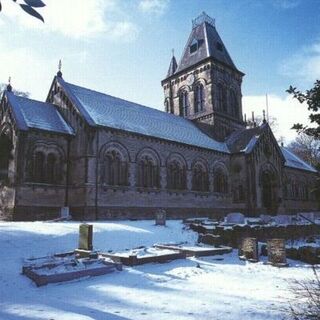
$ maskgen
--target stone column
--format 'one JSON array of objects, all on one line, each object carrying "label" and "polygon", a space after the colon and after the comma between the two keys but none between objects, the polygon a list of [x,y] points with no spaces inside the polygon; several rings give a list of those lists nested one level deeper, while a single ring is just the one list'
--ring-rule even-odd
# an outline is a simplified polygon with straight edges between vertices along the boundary
[{"label": "stone column", "polygon": [[136,184],[136,175],[137,177],[136,163],[130,162],[128,166],[129,182],[129,186],[134,187]]},{"label": "stone column", "polygon": [[167,168],[165,166],[161,166],[160,169],[160,185],[161,189],[167,189]]}]

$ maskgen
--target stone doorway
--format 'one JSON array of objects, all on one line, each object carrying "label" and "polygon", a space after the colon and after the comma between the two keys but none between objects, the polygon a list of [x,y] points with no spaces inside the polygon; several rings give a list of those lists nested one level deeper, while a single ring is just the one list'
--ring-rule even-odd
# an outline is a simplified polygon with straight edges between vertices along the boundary
[{"label": "stone doorway", "polygon": [[279,200],[278,202],[279,197],[278,192],[278,181],[277,172],[269,169],[267,169],[262,171],[260,178],[262,207],[264,207],[269,214],[276,214],[279,206]]}]

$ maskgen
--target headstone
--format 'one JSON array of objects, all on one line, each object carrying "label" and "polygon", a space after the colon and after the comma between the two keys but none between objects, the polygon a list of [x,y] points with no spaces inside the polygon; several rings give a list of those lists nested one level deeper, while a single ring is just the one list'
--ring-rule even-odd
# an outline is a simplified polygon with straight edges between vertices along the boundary
[{"label": "headstone", "polygon": [[86,250],[92,250],[93,248],[92,242],[93,236],[93,225],[87,224],[81,224],[79,227],[79,249]]},{"label": "headstone", "polygon": [[261,222],[265,224],[267,224],[271,222],[272,218],[270,215],[267,215],[263,214],[261,215],[260,216]]},{"label": "headstone", "polygon": [[253,262],[255,262],[259,261],[258,248],[258,243],[257,238],[251,238],[247,237],[242,239],[241,247],[239,251],[239,254],[240,258]]},{"label": "headstone", "polygon": [[298,218],[299,218],[303,221],[301,222],[315,222],[315,216],[314,212],[305,212],[297,214]]},{"label": "headstone", "polygon": [[273,217],[274,221],[277,225],[287,225],[292,224],[292,216],[288,215],[277,215]]},{"label": "headstone", "polygon": [[157,211],[155,215],[155,223],[156,225],[165,226],[166,224],[166,211],[162,209],[161,209]]},{"label": "headstone", "polygon": [[271,239],[267,240],[268,261],[271,265],[277,266],[286,266],[287,264],[286,258],[286,254],[285,239]]},{"label": "headstone", "polygon": [[226,217],[225,221],[226,223],[239,224],[244,224],[245,222],[245,218],[243,214],[239,213],[229,213]]},{"label": "headstone", "polygon": [[61,218],[68,219],[70,216],[69,207],[62,207],[60,212],[61,216]]}]

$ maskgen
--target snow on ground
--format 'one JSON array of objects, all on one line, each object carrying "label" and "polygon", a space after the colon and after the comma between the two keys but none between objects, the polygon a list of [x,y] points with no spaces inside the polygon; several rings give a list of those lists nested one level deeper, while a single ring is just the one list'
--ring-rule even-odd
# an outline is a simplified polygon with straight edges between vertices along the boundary
[{"label": "snow on ground", "polygon": [[[278,320],[283,317],[283,309],[292,295],[288,288],[293,279],[312,278],[312,272],[310,266],[290,261],[290,267],[279,269],[259,262],[255,264],[238,261],[237,252],[219,257],[191,258],[173,261],[165,264],[149,264],[132,268],[124,267],[123,271],[96,277],[37,288],[30,279],[20,274],[23,258],[39,257],[54,253],[70,251],[77,247],[79,222],[23,222],[19,223],[9,222],[0,222],[0,319],[11,320],[45,319],[60,320],[84,320],[101,319],[105,320],[152,319],[162,320],[169,319],[227,319],[259,319]],[[194,232],[184,230],[181,221],[167,221],[167,227],[154,226],[153,221],[122,221],[120,222],[94,222],[94,247],[103,251],[114,250],[123,250],[156,243],[180,242],[185,241],[192,245],[198,237]]]}]

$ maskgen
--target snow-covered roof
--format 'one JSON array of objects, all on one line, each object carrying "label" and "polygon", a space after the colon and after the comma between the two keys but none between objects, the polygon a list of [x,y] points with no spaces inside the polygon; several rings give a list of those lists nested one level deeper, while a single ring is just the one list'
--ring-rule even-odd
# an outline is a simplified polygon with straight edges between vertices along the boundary
[{"label": "snow-covered roof", "polygon": [[310,165],[305,162],[293,153],[286,148],[285,147],[281,147],[281,150],[285,158],[286,162],[285,161],[285,166],[298,169],[305,170],[313,172],[317,172],[317,170]]},{"label": "snow-covered roof", "polygon": [[135,133],[167,140],[226,153],[230,153],[225,143],[214,140],[201,131],[192,121],[164,112],[105,94],[65,82],[62,78],[56,78],[65,90],[69,97],[77,107],[88,123],[93,126],[101,126],[123,130]]},{"label": "snow-covered roof", "polygon": [[68,125],[56,108],[53,104],[45,103],[27,98],[18,96],[11,92],[6,91],[6,95],[8,99],[9,105],[11,106],[17,125],[20,130],[27,130],[30,128],[38,129],[57,133],[73,135],[74,133],[73,129]]}]

